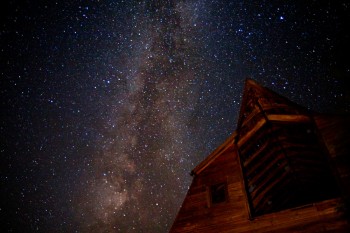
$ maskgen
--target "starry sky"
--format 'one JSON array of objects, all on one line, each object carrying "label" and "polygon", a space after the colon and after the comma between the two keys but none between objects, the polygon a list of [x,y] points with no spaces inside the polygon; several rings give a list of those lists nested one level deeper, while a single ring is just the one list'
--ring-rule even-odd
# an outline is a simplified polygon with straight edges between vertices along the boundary
[{"label": "starry sky", "polygon": [[169,0],[159,1],[146,0],[54,1],[20,1],[10,0],[1,3],[0,48],[0,94],[1,98],[0,129],[0,194],[0,216],[2,229],[9,232],[168,232],[192,180],[189,172],[235,130],[245,79],[251,78],[298,103],[318,112],[350,113],[350,55],[349,36],[350,4],[346,1],[266,1]]}]

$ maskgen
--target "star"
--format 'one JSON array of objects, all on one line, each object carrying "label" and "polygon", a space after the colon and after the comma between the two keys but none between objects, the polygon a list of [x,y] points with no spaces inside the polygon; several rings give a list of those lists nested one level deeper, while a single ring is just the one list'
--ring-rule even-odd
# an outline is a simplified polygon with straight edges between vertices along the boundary
[{"label": "star", "polygon": [[4,215],[2,229],[9,232],[168,232],[191,182],[189,172],[234,131],[242,97],[244,81],[248,77],[306,107],[321,112],[348,113],[350,109],[348,84],[350,65],[344,54],[349,54],[349,34],[346,23],[349,19],[349,4],[345,1],[313,4],[307,1],[271,1],[263,4],[216,1],[212,0],[156,1],[129,1],[51,2],[32,4],[26,1],[5,1],[1,25],[1,122],[0,126],[2,166],[0,170],[1,196],[0,214]]}]

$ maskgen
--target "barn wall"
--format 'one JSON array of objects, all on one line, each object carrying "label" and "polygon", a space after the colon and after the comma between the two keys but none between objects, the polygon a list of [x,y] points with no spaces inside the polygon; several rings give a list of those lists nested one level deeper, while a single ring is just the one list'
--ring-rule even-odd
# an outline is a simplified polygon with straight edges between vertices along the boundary
[{"label": "barn wall", "polygon": [[341,189],[342,195],[347,205],[346,209],[347,209],[349,216],[350,214],[350,149],[350,121],[349,123],[350,116],[341,116],[323,115],[321,116],[316,116],[315,121],[319,129],[321,136],[330,155],[330,163],[333,168],[335,175],[338,179],[338,183]]},{"label": "barn wall", "polygon": [[[191,186],[170,232],[183,232],[181,233],[191,232],[276,232],[350,232],[349,224],[346,220],[342,211],[342,202],[339,198],[324,201],[300,207],[260,216],[254,219],[249,219],[249,211],[243,186],[240,168],[235,151],[231,149],[217,158],[203,171],[199,175],[195,175]],[[224,181],[227,182],[227,201],[222,203],[215,204],[211,204],[210,195],[210,186]]]},{"label": "barn wall", "polygon": [[[192,184],[176,219],[171,232],[194,232],[198,231],[207,232],[215,232],[218,228],[218,226],[223,226],[234,220],[247,219],[248,217],[247,207],[245,205],[245,199],[241,181],[239,164],[233,150],[232,149],[217,158],[203,171],[199,175],[195,175]],[[222,182],[227,182],[227,201],[222,203],[215,204],[211,204],[209,190],[211,186]]]},{"label": "barn wall", "polygon": [[[349,116],[316,116],[306,109],[291,102],[285,98],[259,85],[250,79],[246,81],[237,129],[231,137],[194,169],[193,181],[181,208],[170,231],[183,233],[190,232],[210,233],[217,232],[252,232],[256,233],[279,232],[283,233],[296,232],[316,233],[321,232],[350,232],[349,220],[350,212],[350,129]],[[289,156],[284,156],[289,163],[293,158],[293,171],[291,166],[282,166],[288,175],[292,169],[294,179],[301,182],[295,182],[291,186],[278,186],[283,189],[271,189],[273,182],[268,183],[256,182],[250,175],[263,177],[268,172],[268,179],[282,181],[280,173],[271,173],[271,165],[275,164],[278,171],[280,165],[275,159],[278,153],[272,153],[275,141],[283,146],[283,152]],[[251,215],[245,188],[244,180],[253,184],[245,186],[252,192],[248,196],[252,199],[252,195],[257,193],[255,184],[259,184],[272,192],[261,192],[258,201],[267,198],[263,205],[251,205],[254,210]],[[224,182],[227,184],[225,192],[227,199],[223,202],[212,204],[211,191],[213,186]],[[268,135],[263,134],[253,137],[263,125],[268,125]],[[271,208],[292,201],[296,201],[295,204],[278,208]],[[257,155],[264,155],[272,160],[258,160]],[[322,195],[329,191],[337,191],[332,195]],[[249,145],[251,150],[244,151],[244,145]],[[272,131],[276,140],[270,140]],[[238,154],[236,146],[240,147],[240,158]],[[269,137],[269,145],[264,139]],[[291,145],[299,150],[291,150]],[[255,163],[248,167],[254,158]],[[262,210],[257,213],[257,206]],[[256,167],[263,168],[257,171]],[[332,175],[337,178],[335,182]],[[243,179],[243,172],[246,178]]]}]

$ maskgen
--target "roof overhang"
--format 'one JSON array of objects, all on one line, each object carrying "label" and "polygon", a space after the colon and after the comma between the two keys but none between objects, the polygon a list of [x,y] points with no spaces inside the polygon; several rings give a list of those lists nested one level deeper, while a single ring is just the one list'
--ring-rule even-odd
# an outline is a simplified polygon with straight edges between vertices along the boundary
[{"label": "roof overhang", "polygon": [[200,173],[207,167],[218,157],[230,149],[232,149],[235,143],[237,132],[235,131],[226,139],[227,140],[218,147],[208,156],[198,165],[191,171],[191,175],[197,175]]}]

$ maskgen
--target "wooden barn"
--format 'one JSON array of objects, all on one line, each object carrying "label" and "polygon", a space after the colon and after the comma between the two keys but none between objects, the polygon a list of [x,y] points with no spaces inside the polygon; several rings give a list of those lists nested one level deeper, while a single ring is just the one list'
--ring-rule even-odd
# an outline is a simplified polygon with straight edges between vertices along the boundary
[{"label": "wooden barn", "polygon": [[348,117],[316,114],[298,105],[251,80],[247,80],[245,85],[239,119],[236,131],[192,171],[193,181],[170,231],[171,233],[180,232],[313,232],[350,232],[349,214],[348,205],[350,197],[350,140],[349,133],[350,125]]}]

